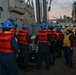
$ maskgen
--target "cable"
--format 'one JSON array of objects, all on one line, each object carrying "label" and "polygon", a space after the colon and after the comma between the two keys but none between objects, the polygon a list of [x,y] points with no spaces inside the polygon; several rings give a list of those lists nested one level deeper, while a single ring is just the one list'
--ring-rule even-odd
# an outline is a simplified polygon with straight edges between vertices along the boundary
[{"label": "cable", "polygon": [[69,12],[65,11],[60,10],[60,11],[55,14],[55,15],[58,14],[62,14],[66,12],[68,13]]},{"label": "cable", "polygon": [[[62,11],[62,10],[55,14],[56,16],[57,14],[62,12],[63,13],[69,11],[67,12],[71,11],[70,12],[72,11],[68,10],[64,7],[53,1],[53,3],[54,3],[59,6],[67,10],[68,11]],[[68,7],[71,6],[70,4]]]},{"label": "cable", "polygon": [[69,11],[66,7],[62,6],[58,3],[54,1],[51,1],[54,3],[58,5],[64,9],[67,9],[65,10]]}]

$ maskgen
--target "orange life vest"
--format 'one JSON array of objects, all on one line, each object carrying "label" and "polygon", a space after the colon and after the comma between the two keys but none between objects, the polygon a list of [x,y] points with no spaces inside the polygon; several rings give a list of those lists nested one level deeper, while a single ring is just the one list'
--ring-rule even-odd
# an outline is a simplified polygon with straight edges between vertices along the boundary
[{"label": "orange life vest", "polygon": [[12,50],[12,46],[10,42],[11,38],[13,37],[12,32],[8,33],[9,32],[5,33],[7,32],[0,32],[0,52],[7,53],[14,53],[14,50]]},{"label": "orange life vest", "polygon": [[12,31],[13,36],[16,32],[15,30],[12,30]]},{"label": "orange life vest", "polygon": [[57,40],[62,40],[63,38],[63,33],[60,31],[58,31],[57,34]]},{"label": "orange life vest", "polygon": [[38,33],[39,42],[42,43],[48,43],[48,34],[47,30],[40,30]]},{"label": "orange life vest", "polygon": [[56,39],[56,35],[57,33],[56,32],[52,30],[48,30],[48,34],[50,34],[52,38],[53,41],[57,40]]},{"label": "orange life vest", "polygon": [[29,33],[27,31],[21,30],[20,30],[18,34],[18,37],[19,43],[27,45],[29,45],[29,43],[26,38],[26,35]]}]

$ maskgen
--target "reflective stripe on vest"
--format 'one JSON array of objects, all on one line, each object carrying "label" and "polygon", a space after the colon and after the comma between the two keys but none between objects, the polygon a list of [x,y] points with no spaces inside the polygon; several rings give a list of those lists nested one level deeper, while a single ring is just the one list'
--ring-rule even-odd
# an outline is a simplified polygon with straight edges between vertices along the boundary
[{"label": "reflective stripe on vest", "polygon": [[0,48],[0,52],[7,53],[13,53],[14,51],[13,50],[1,49]]}]

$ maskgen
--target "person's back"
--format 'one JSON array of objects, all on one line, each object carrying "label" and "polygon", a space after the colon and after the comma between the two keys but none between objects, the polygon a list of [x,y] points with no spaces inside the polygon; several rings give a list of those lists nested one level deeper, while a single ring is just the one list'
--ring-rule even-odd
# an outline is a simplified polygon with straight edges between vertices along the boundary
[{"label": "person's back", "polygon": [[64,53],[65,61],[65,65],[67,65],[67,67],[73,67],[73,63],[72,58],[73,49],[74,41],[73,43],[74,37],[72,33],[72,28],[70,26],[66,28],[66,36],[64,38],[63,43]]},{"label": "person's back", "polygon": [[[1,32],[0,33],[0,52],[1,56],[0,54],[1,61],[0,61],[2,69],[1,71],[1,75],[4,75],[6,73],[6,74],[11,75],[15,75],[13,74],[18,75],[18,70],[16,62],[16,57],[15,53],[18,51],[19,47],[14,37],[13,38],[13,33],[11,31],[12,27],[13,28],[12,24],[8,21],[5,21],[2,26],[3,31]],[[12,59],[12,60],[11,61],[11,59]],[[4,68],[4,66],[5,66],[5,67]],[[5,68],[6,68],[6,69],[5,70]],[[4,72],[5,72],[5,73],[4,73]]]},{"label": "person's back", "polygon": [[49,50],[49,57],[50,65],[54,65],[55,64],[55,60],[56,56],[55,58],[56,54],[56,45],[55,47],[56,39],[56,33],[57,35],[56,31],[53,30],[54,28],[52,24],[49,24],[48,27],[48,33],[52,38],[52,43],[49,44],[48,42]]},{"label": "person's back", "polygon": [[[57,32],[57,37],[56,37],[57,43],[59,43],[59,46],[62,46],[62,43],[63,43],[63,38],[64,38],[64,36],[62,32],[60,29],[58,30],[57,28],[56,32]],[[58,44],[57,44],[58,45]]]},{"label": "person's back", "polygon": [[22,66],[23,65],[24,72],[32,71],[28,68],[29,60],[29,44],[33,42],[32,41],[28,32],[28,26],[24,25],[22,26],[22,30],[19,30],[18,35],[18,39],[20,47],[20,59],[21,57],[20,61],[23,61],[19,64]]},{"label": "person's back", "polygon": [[[38,45],[38,54],[37,65],[37,69],[41,69],[41,65],[43,61],[44,60],[45,60],[46,68],[44,69],[49,70],[49,53],[48,44],[48,40],[50,43],[52,39],[51,38],[48,34],[48,31],[46,29],[46,24],[42,23],[44,24],[41,24],[41,29],[42,30],[38,31],[38,33],[35,39],[35,45],[39,44]],[[50,41],[50,39],[51,39],[51,40]]]},{"label": "person's back", "polygon": [[61,53],[63,42],[64,35],[63,34],[60,27],[57,27],[56,30],[57,34],[57,38],[56,41],[57,39],[56,43],[57,53],[57,57],[60,57],[62,54]]}]

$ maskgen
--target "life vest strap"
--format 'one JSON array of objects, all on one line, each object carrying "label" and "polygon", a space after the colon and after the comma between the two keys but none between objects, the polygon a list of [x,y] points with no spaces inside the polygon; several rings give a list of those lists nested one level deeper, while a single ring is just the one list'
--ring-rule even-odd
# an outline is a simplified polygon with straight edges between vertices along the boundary
[{"label": "life vest strap", "polygon": [[10,49],[6,50],[8,49],[0,49],[0,52],[7,53],[14,53],[14,51]]}]

